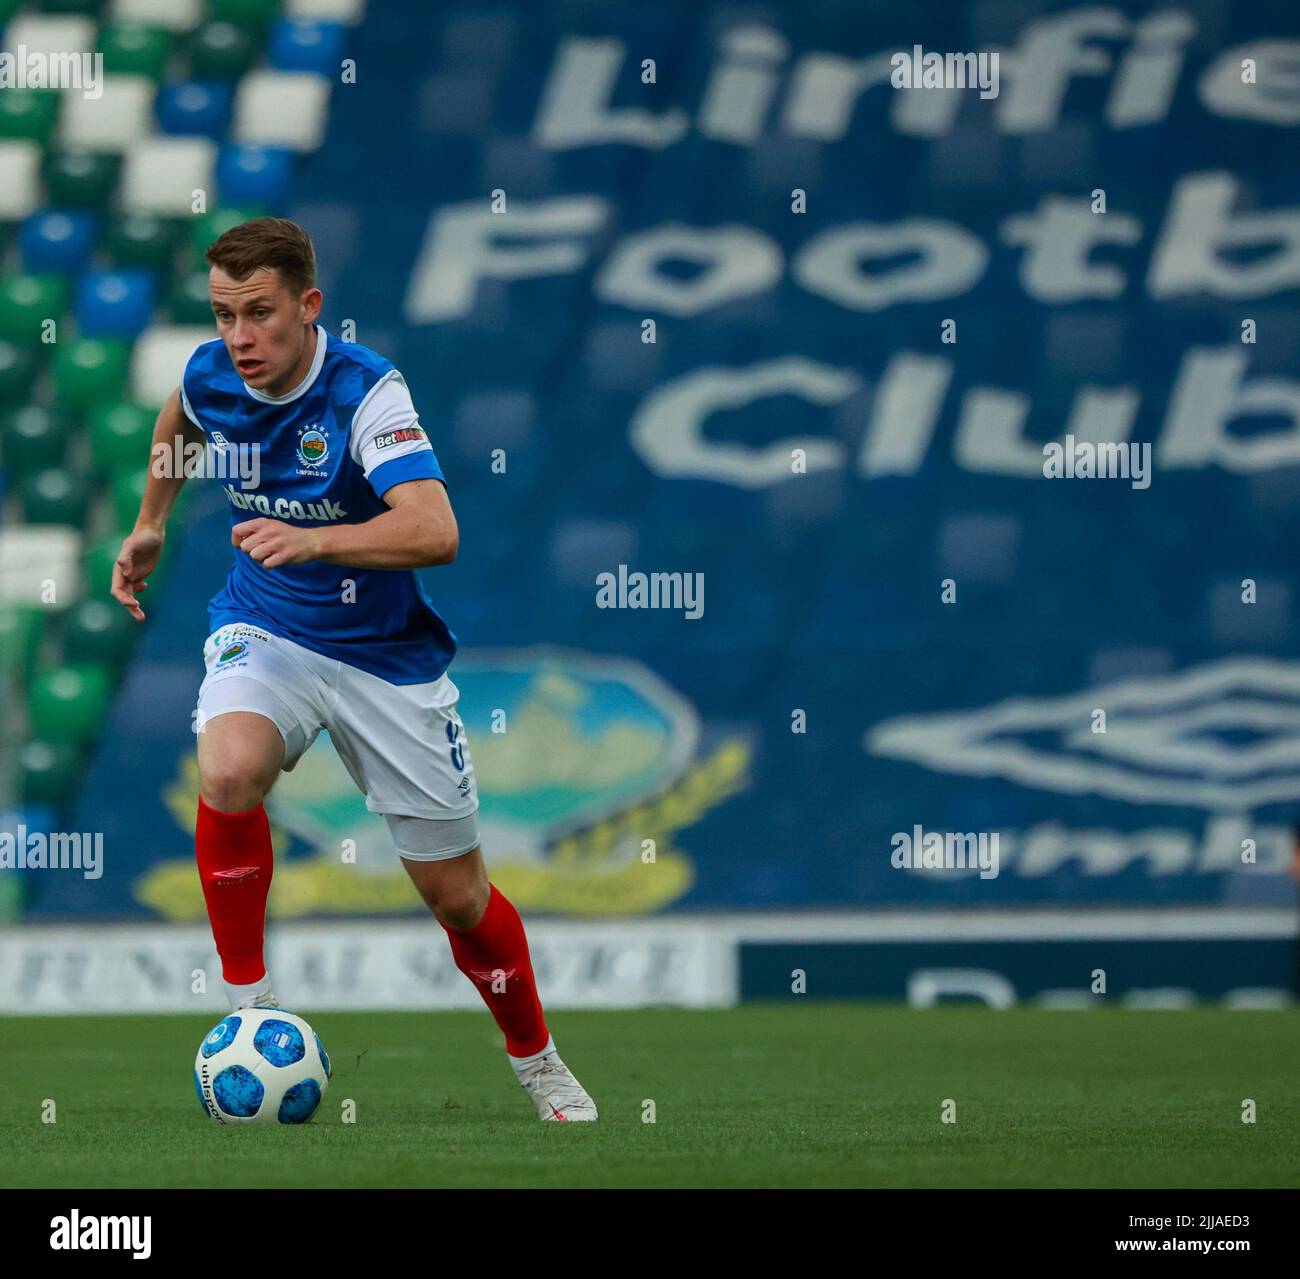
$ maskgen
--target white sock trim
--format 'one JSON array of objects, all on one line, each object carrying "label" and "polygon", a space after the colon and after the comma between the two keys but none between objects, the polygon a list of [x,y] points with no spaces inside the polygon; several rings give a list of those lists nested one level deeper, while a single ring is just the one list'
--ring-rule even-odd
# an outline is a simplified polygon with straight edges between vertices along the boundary
[{"label": "white sock trim", "polygon": [[262,993],[271,991],[271,984],[268,972],[261,980],[250,984],[242,985],[228,982],[224,983],[232,1011],[236,1009],[240,1003],[253,999]]},{"label": "white sock trim", "polygon": [[553,1036],[548,1036],[548,1040],[543,1049],[532,1055],[525,1057],[516,1057],[507,1053],[508,1058],[513,1068],[518,1071],[536,1062],[549,1053],[556,1051]]}]

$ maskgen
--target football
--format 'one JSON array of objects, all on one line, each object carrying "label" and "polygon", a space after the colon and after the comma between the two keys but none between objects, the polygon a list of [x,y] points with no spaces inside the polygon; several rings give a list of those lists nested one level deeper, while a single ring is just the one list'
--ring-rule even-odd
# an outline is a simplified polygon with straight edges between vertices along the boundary
[{"label": "football", "polygon": [[244,1008],[231,1013],[203,1037],[195,1061],[195,1088],[202,1107],[215,1120],[222,1123],[304,1123],[312,1118],[325,1094],[331,1073],[329,1057],[314,1030],[303,1018],[279,1009]]}]

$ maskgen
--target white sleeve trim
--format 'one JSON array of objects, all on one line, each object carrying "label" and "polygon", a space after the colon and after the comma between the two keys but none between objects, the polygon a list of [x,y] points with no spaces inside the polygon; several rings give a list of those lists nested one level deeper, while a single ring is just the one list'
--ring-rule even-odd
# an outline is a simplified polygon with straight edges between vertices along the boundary
[{"label": "white sleeve trim", "polygon": [[[431,445],[420,423],[410,392],[400,372],[394,369],[385,374],[370,390],[358,406],[352,420],[349,445],[352,458],[360,465],[368,478],[377,467],[392,460],[422,451],[432,451]],[[391,436],[404,432],[412,432],[411,438],[392,440]]]},{"label": "white sleeve trim", "polygon": [[180,402],[183,410],[188,419],[197,427],[203,429],[189,402],[182,383],[179,388]]}]

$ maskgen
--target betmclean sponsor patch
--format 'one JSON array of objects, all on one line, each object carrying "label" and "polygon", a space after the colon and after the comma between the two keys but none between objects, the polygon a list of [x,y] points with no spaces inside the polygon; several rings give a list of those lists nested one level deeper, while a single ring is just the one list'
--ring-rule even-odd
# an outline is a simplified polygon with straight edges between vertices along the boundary
[{"label": "betmclean sponsor patch", "polygon": [[428,439],[422,427],[414,426],[399,429],[394,431],[379,435],[375,439],[375,448],[382,449],[398,444],[407,442]]}]

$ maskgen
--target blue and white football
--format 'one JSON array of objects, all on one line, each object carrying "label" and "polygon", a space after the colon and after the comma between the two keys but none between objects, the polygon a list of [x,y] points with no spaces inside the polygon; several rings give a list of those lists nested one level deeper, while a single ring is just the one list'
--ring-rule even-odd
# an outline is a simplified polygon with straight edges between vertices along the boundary
[{"label": "blue and white football", "polygon": [[229,1014],[203,1038],[195,1062],[195,1086],[201,1105],[214,1120],[224,1123],[304,1123],[314,1115],[325,1094],[331,1073],[329,1058],[318,1036],[304,1019],[279,1009],[243,1008]]}]

